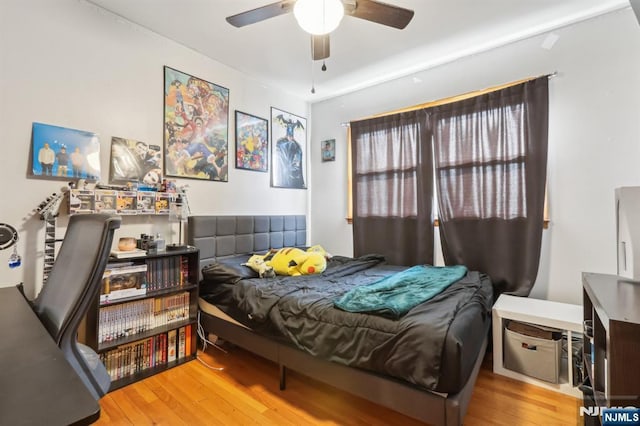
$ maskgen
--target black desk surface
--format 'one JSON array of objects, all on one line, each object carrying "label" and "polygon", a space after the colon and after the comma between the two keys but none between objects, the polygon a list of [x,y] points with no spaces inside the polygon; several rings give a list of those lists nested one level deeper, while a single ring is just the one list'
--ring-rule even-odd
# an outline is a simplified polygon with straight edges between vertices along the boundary
[{"label": "black desk surface", "polygon": [[0,425],[53,425],[88,424],[97,420],[100,415],[100,407],[73,369],[21,294],[16,287],[0,288]]}]

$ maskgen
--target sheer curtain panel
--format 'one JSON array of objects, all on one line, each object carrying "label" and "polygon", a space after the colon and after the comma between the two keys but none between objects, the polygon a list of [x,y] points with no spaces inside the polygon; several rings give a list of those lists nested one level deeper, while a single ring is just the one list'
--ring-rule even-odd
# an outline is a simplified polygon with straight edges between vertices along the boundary
[{"label": "sheer curtain panel", "polygon": [[389,263],[400,265],[433,264],[433,241],[432,210],[433,188],[433,161],[430,136],[427,127],[427,112],[419,110],[359,121],[351,123],[353,185],[353,216],[354,254],[358,256],[369,253],[383,254]]},{"label": "sheer curtain panel", "polygon": [[464,264],[470,269],[485,272],[490,276],[498,292],[527,296],[537,277],[541,245],[546,177],[548,133],[548,79],[547,76],[473,98],[430,109],[433,129],[441,243],[446,264]]}]

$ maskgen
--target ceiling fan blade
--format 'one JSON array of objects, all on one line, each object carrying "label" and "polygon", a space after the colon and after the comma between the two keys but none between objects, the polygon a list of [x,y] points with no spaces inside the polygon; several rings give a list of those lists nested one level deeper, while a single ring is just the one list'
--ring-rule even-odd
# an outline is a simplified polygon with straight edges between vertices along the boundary
[{"label": "ceiling fan blade", "polygon": [[372,0],[357,0],[355,8],[352,9],[345,6],[345,13],[358,18],[399,29],[404,29],[412,19],[414,15],[414,11],[396,6]]},{"label": "ceiling fan blade", "polygon": [[227,22],[236,27],[241,27],[252,24],[274,17],[288,13],[292,11],[295,0],[284,0],[234,15],[226,18]]},{"label": "ceiling fan blade", "polygon": [[311,35],[311,43],[312,59],[315,61],[325,59],[330,56],[330,42],[329,34],[323,35]]}]

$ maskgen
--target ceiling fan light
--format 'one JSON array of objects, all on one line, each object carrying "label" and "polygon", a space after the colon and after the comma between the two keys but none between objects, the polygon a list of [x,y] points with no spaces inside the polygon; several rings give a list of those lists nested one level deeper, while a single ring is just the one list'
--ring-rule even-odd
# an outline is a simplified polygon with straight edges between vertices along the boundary
[{"label": "ceiling fan light", "polygon": [[341,0],[297,0],[294,6],[294,15],[301,28],[307,32],[314,35],[322,35],[330,33],[337,28],[344,15],[344,7]]}]

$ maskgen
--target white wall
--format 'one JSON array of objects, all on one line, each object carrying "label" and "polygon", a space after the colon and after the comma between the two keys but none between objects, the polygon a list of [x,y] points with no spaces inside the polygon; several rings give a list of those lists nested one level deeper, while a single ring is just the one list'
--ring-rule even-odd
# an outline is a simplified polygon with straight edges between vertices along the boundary
[{"label": "white wall", "polygon": [[[558,72],[558,76],[550,80],[550,112],[548,182],[551,224],[544,234],[541,265],[538,279],[530,296],[581,304],[581,271],[612,273],[616,272],[614,201],[614,187],[640,184],[640,28],[630,8],[553,31],[560,37],[550,51],[541,47],[546,35],[534,37],[374,87],[312,105],[313,125],[311,140],[313,191],[311,203],[311,239],[335,253],[352,254],[352,228],[346,224],[346,132],[341,123],[378,113],[489,87],[528,77]],[[336,138],[337,158],[335,163],[320,163],[320,140]],[[412,77],[417,77],[422,81],[416,84]]]},{"label": "white wall", "polygon": [[[178,185],[189,184],[188,194],[192,212],[196,214],[283,214],[306,214],[308,209],[309,191],[269,188],[269,174],[234,169],[233,165],[234,133],[234,109],[269,118],[271,105],[302,116],[309,116],[309,107],[306,102],[265,86],[224,65],[144,29],[120,19],[82,0],[1,0],[0,5],[0,143],[2,150],[0,161],[0,179],[4,186],[0,210],[0,222],[11,224],[20,231],[18,250],[23,259],[23,267],[10,270],[7,265],[11,249],[0,251],[0,287],[24,282],[30,297],[39,291],[42,273],[44,225],[33,211],[43,199],[63,185],[60,181],[27,179],[27,172],[32,121],[95,132],[100,135],[102,180],[107,182],[111,136],[118,136],[163,145],[163,66],[167,65],[230,89],[229,183],[190,180],[179,180]],[[115,237],[160,231],[176,239],[176,228],[167,224],[167,217],[127,217]],[[62,215],[58,221],[58,238],[63,235],[67,217]]]},{"label": "white wall", "polygon": [[[43,224],[32,211],[49,194],[60,189],[61,182],[26,178],[32,121],[97,132],[101,139],[103,180],[107,179],[111,135],[162,144],[162,68],[165,64],[231,89],[229,147],[234,147],[233,111],[237,109],[268,118],[270,105],[311,118],[309,191],[269,188],[269,175],[230,168],[228,183],[187,180],[192,211],[197,214],[305,213],[310,209],[311,242],[324,245],[331,253],[352,254],[352,232],[346,221],[346,130],[340,123],[377,113],[555,71],[560,74],[550,82],[549,194],[552,224],[544,235],[540,274],[532,296],[579,303],[581,299],[580,271],[615,273],[615,244],[612,189],[619,186],[640,185],[639,113],[640,109],[640,29],[630,8],[555,31],[560,38],[550,51],[541,48],[544,35],[489,51],[388,83],[313,105],[311,111],[305,102],[257,82],[220,63],[116,17],[82,0],[1,0],[0,7],[0,144],[4,149],[0,161],[0,178],[6,187],[0,206],[0,222],[12,224],[20,231],[19,253],[24,259],[23,267],[11,270],[6,266],[11,250],[0,251],[0,287],[24,281],[31,296],[38,292],[42,268]],[[175,237],[175,227],[170,227],[162,217],[126,218],[117,236],[159,231]],[[321,163],[320,141],[336,138],[337,161]],[[58,237],[63,234],[66,216],[59,218]]]}]

